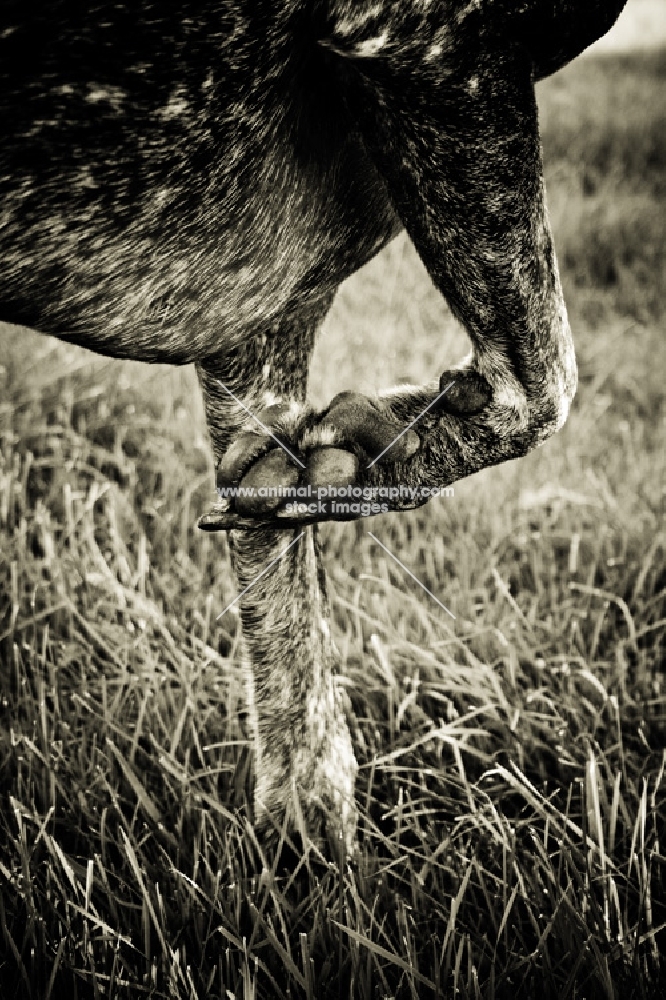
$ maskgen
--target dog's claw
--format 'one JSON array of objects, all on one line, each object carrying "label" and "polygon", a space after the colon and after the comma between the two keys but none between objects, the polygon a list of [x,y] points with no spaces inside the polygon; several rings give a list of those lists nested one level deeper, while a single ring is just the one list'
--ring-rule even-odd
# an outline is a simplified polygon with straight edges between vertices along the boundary
[{"label": "dog's claw", "polygon": [[211,531],[222,530],[227,527],[227,522],[229,518],[234,516],[230,510],[231,504],[227,498],[223,498],[212,506],[210,510],[199,518],[198,527],[203,530]]}]

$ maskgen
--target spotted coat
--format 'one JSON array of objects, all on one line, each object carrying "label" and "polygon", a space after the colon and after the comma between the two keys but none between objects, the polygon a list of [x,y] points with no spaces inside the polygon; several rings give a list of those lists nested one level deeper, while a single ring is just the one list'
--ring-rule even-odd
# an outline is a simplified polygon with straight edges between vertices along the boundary
[{"label": "spotted coat", "polygon": [[[577,384],[574,353],[545,204],[534,82],[565,64],[611,26],[625,0],[182,0],[170,4],[4,0],[0,13],[0,319],[37,329],[114,357],[197,365],[221,486],[267,482],[278,471],[293,482],[326,482],[334,474],[364,486],[443,486],[486,466],[525,454],[563,425]],[[326,588],[311,514],[286,516],[275,507],[220,500],[201,522],[206,529],[230,529],[234,572],[242,590],[270,563],[271,567],[241,601],[257,752],[256,820],[267,829],[300,811],[311,836],[325,832],[353,848],[355,762],[329,627]],[[436,404],[439,384],[388,393],[376,400],[345,393],[320,414],[305,406],[307,371],[314,338],[340,283],[379,251],[404,225],[436,286],[468,330],[472,347],[469,359],[442,375],[439,385],[455,384]],[[306,468],[302,471],[247,416],[246,407],[265,412],[268,424]],[[428,406],[426,415],[390,449],[392,438]],[[305,532],[281,559],[280,552]]]}]

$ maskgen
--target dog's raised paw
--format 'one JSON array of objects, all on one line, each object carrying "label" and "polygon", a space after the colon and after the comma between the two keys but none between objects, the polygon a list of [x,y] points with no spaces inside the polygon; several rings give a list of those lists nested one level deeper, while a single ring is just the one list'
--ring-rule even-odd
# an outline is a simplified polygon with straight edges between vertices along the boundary
[{"label": "dog's raised paw", "polygon": [[387,465],[407,462],[420,449],[420,439],[416,431],[399,423],[386,407],[357,392],[344,392],[337,395],[326,410],[318,414],[307,407],[292,403],[275,404],[257,413],[256,424],[245,428],[223,456],[217,474],[218,502],[198,523],[203,530],[223,530],[271,525],[282,528],[324,520],[354,518],[360,515],[326,502],[319,502],[322,497],[337,496],[337,491],[367,485],[373,464]]}]

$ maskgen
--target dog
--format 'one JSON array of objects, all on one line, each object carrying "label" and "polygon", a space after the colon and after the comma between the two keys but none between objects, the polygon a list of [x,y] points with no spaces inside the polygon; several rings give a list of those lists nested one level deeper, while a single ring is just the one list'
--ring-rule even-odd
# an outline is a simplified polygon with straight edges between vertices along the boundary
[{"label": "dog", "polygon": [[[404,510],[424,502],[422,492],[526,453],[563,426],[576,389],[576,362],[545,203],[534,83],[571,60],[613,24],[625,0],[192,0],[175,4],[39,1],[29,8],[6,0],[0,14],[0,298],[1,318],[117,358],[196,365],[215,457],[219,498],[199,524],[205,530],[227,530],[241,603],[256,751],[255,821],[267,833],[299,815],[309,835],[354,850],[357,815],[354,799],[356,763],[336,671],[316,522],[363,515],[362,504],[311,503],[307,494],[332,486],[377,498],[379,510]],[[471,354],[432,385],[391,392],[373,400],[357,393],[341,393],[320,413],[305,404],[308,365],[315,338],[339,285],[405,227],[434,283],[470,335]],[[412,488],[395,498],[397,483]]]}]

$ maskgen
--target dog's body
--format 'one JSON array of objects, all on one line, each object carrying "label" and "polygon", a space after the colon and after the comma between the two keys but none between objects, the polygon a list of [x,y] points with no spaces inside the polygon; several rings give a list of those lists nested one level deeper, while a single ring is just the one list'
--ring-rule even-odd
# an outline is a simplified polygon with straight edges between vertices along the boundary
[{"label": "dog's body", "polygon": [[289,3],[183,3],[166,5],[170,15],[151,14],[153,5],[81,5],[59,2],[38,4],[43,17],[21,24],[19,4],[4,4],[0,59],[2,150],[2,266],[0,289],[4,320],[35,328],[113,356],[176,363],[197,361],[243,342],[249,331],[278,325],[285,311],[340,284],[396,232],[399,225],[385,189],[339,99],[332,66],[336,60],[308,31],[308,5]]},{"label": "dog's body", "polygon": [[[523,454],[563,424],[576,387],[575,361],[544,202],[533,80],[556,70],[609,28],[625,0],[278,0],[80,5],[68,0],[23,5],[7,0],[0,14],[0,319],[32,327],[115,357],[197,364],[221,485],[348,480],[363,486],[444,485],[488,465]],[[257,735],[257,814],[280,818],[296,789],[311,831],[323,812],[351,850],[355,824],[353,789],[356,764],[335,681],[325,591],[313,527],[243,597],[242,614],[254,688]],[[465,365],[441,377],[453,386],[436,405],[437,385],[370,400],[345,393],[321,416],[303,407],[313,339],[340,283],[387,243],[403,224],[434,280],[470,333],[474,351]],[[202,522],[208,528],[232,528],[233,563],[240,587],[248,586],[305,524],[327,514],[279,515],[275,503],[222,502]],[[270,406],[263,417],[304,467],[301,472],[266,433],[242,429],[250,409]],[[426,408],[429,412],[391,448],[391,441]]]}]

